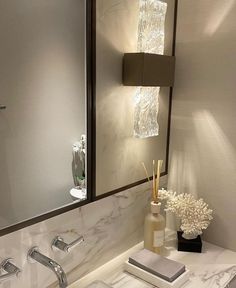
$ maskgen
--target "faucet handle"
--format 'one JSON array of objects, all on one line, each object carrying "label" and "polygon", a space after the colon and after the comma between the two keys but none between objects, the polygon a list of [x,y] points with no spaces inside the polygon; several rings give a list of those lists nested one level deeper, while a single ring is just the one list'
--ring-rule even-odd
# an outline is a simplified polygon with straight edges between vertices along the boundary
[{"label": "faucet handle", "polygon": [[84,237],[83,236],[79,236],[78,238],[71,242],[72,243],[67,244],[62,237],[58,236],[54,238],[52,242],[52,248],[54,248],[54,247],[62,251],[66,252],[70,252],[70,250],[80,244],[84,241]]},{"label": "faucet handle", "polygon": [[13,258],[6,258],[0,265],[1,269],[8,273],[0,275],[0,282],[6,280],[7,280],[14,277],[14,276],[18,277],[20,275],[21,271],[19,268],[12,263]]}]

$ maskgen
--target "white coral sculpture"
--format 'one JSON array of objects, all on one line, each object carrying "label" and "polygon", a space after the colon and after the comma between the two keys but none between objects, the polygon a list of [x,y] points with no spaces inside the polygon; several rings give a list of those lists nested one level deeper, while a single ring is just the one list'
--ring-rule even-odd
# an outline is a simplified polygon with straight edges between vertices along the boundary
[{"label": "white coral sculpture", "polygon": [[211,220],[213,219],[212,214],[212,210],[208,208],[208,204],[205,203],[202,198],[196,200],[192,195],[187,193],[176,195],[176,193],[171,191],[161,190],[160,189],[159,194],[160,200],[167,200],[166,207],[165,211],[170,211],[172,212],[181,219],[181,229],[185,235],[202,235],[202,230],[206,229],[209,225]]}]

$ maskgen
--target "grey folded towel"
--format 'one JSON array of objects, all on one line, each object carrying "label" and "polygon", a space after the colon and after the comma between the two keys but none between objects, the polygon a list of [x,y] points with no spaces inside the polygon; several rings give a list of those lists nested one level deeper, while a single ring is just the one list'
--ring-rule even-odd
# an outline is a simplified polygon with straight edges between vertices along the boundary
[{"label": "grey folded towel", "polygon": [[178,262],[168,259],[157,254],[151,251],[144,249],[140,251],[129,257],[129,263],[130,263],[144,270],[165,280],[169,282],[172,282],[185,272],[185,265],[182,264]]}]

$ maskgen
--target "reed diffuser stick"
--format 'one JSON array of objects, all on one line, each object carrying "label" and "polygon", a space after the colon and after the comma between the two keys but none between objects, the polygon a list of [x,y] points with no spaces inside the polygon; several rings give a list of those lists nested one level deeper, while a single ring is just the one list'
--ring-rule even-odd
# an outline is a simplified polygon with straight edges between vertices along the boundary
[{"label": "reed diffuser stick", "polygon": [[151,190],[152,188],[152,184],[149,176],[148,173],[147,169],[144,162],[141,162],[141,163],[143,167],[147,178],[149,183],[151,184]]},{"label": "reed diffuser stick", "polygon": [[152,196],[152,200],[155,202],[157,202],[156,193],[156,184],[155,169],[155,160],[153,160],[153,187]]},{"label": "reed diffuser stick", "polygon": [[[163,160],[157,160],[157,167],[156,166],[156,162],[154,159],[153,162],[153,171],[152,175],[153,179],[152,180],[152,184],[149,175],[148,177],[148,172],[144,162],[141,162],[142,165],[144,169],[146,176],[148,180],[151,185],[152,195],[152,201],[156,202],[157,204],[158,200],[158,194],[160,178],[161,168],[162,168]],[[156,169],[156,173],[155,175],[155,171]]]},{"label": "reed diffuser stick", "polygon": [[147,178],[150,183],[150,179],[148,175],[148,171],[147,170],[144,162],[141,162],[141,163],[143,167]]},{"label": "reed diffuser stick", "polygon": [[160,181],[160,175],[163,162],[163,160],[158,160],[157,169],[157,176],[156,181],[156,185],[155,189],[156,188],[155,192],[157,201],[158,199],[158,193]]}]

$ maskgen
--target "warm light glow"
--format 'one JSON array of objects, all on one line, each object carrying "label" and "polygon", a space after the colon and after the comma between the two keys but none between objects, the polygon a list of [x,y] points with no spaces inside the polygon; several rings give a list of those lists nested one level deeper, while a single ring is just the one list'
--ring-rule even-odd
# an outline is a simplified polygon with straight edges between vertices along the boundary
[{"label": "warm light glow", "polygon": [[213,11],[208,11],[212,13],[213,14],[209,17],[209,21],[206,27],[206,31],[205,29],[206,34],[211,35],[215,34],[231,10],[233,5],[235,4],[235,0],[228,0],[226,1],[221,1],[220,0],[219,5],[216,5],[216,9],[211,10]]},{"label": "warm light glow", "polygon": [[[164,54],[164,28],[166,12],[167,8],[167,4],[161,1],[153,0],[140,0],[139,18],[138,37],[138,52],[145,52],[157,54]],[[159,133],[159,126],[157,120],[158,113],[159,107],[159,102],[158,102],[160,87],[138,87],[135,93],[134,125],[134,134],[136,137],[143,138],[154,136],[157,136]]]},{"label": "warm light glow", "polygon": [[207,187],[211,185],[212,181],[217,181],[218,189],[224,192],[225,186],[224,188],[225,183],[234,190],[235,184],[235,179],[231,176],[236,173],[236,163],[235,158],[236,152],[235,148],[214,116],[209,110],[198,110],[187,116],[180,116],[173,119],[173,140],[175,144],[171,154],[171,160],[170,171],[168,179],[168,185],[173,189],[179,193],[192,193],[196,198],[201,196],[201,192],[200,187]]},{"label": "warm light glow", "polygon": [[[224,159],[235,159],[236,152],[234,147],[225,134],[223,130],[216,121],[212,114],[206,110],[202,110],[194,113],[195,124],[195,128],[199,138],[204,137],[205,141],[206,148],[212,156],[212,160],[214,157],[215,164],[220,163]],[[229,163],[227,163],[227,171],[231,171],[234,173],[236,170],[236,164],[233,160]],[[211,144],[214,143],[214,145]],[[232,165],[232,167],[229,166]]]}]

